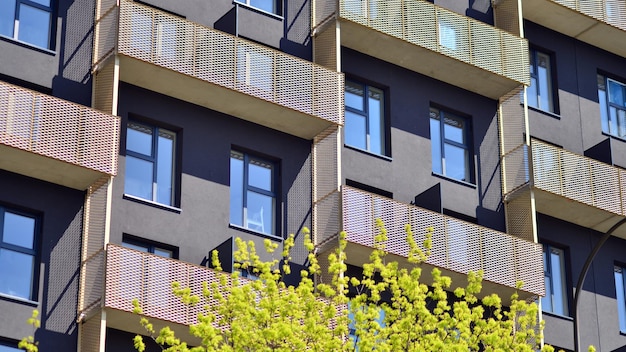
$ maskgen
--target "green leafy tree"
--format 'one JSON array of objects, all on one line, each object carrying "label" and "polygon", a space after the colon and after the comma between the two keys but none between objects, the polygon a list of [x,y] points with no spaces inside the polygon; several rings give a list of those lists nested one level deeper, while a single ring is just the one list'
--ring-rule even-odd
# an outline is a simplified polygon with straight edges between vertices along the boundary
[{"label": "green leafy tree", "polygon": [[[314,278],[322,272],[307,230],[304,246],[309,250],[309,267],[301,272],[301,283],[296,287],[286,285],[280,278],[290,272],[289,253],[294,244],[293,235],[284,242],[281,260],[261,261],[253,243],[237,239],[235,257],[237,268],[253,273],[259,279],[251,281],[240,277],[240,270],[235,270],[232,274],[220,273],[219,283],[203,284],[203,299],[207,302],[196,323],[189,328],[190,334],[201,339],[201,345],[193,347],[177,338],[169,327],[156,331],[148,319],[142,316],[141,323],[153,339],[166,351],[356,351],[538,351],[543,326],[538,320],[538,306],[513,296],[508,307],[504,307],[501,298],[494,294],[481,295],[482,272],[470,273],[465,286],[453,288],[451,280],[435,268],[429,286],[422,282],[422,266],[430,253],[432,229],[428,229],[424,243],[417,245],[410,227],[406,228],[409,251],[407,268],[387,259],[385,247],[387,233],[381,221],[377,221],[378,234],[368,263],[364,264],[362,277],[346,276],[345,236],[341,233],[338,249],[328,257],[328,282],[316,284]],[[191,294],[190,288],[173,283],[173,291],[188,305],[198,304],[202,298]],[[146,345],[139,334],[134,341],[137,351],[145,351]],[[264,245],[269,252],[275,252],[278,246],[267,240]],[[222,270],[215,251],[211,256],[215,267]],[[135,312],[142,315],[141,308],[135,300]],[[541,351],[553,351],[552,347],[545,345]]]}]

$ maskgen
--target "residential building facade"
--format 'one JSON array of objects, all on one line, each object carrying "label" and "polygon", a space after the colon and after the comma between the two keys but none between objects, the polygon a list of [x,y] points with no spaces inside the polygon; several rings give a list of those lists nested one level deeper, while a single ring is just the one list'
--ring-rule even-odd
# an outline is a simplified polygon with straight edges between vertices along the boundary
[{"label": "residential building facade", "polygon": [[157,328],[167,324],[184,337],[198,310],[186,307],[169,292],[173,280],[200,290],[200,282],[215,280],[208,253],[218,248],[224,269],[233,270],[233,238],[280,243],[291,233],[297,234],[292,265],[307,265],[300,230],[310,228],[321,259],[338,245],[338,231],[346,230],[349,271],[358,274],[373,244],[375,219],[382,218],[389,232],[389,256],[407,265],[404,226],[410,223],[419,240],[427,227],[434,227],[432,252],[425,267],[438,267],[460,285],[469,271],[484,270],[484,290],[509,298],[521,280],[520,298],[540,301],[545,326],[545,342],[566,350],[575,350],[575,316],[580,346],[594,345],[601,351],[626,351],[626,255],[626,227],[617,229],[595,255],[575,306],[575,286],[594,247],[611,227],[625,218],[626,145],[626,3],[620,0],[467,0],[243,0],[239,1],[11,0],[0,8],[0,351],[16,351],[17,341],[33,332],[25,322],[33,308],[40,311],[42,324],[35,334],[42,351],[133,351],[133,334],[144,333],[130,303],[136,298]]}]

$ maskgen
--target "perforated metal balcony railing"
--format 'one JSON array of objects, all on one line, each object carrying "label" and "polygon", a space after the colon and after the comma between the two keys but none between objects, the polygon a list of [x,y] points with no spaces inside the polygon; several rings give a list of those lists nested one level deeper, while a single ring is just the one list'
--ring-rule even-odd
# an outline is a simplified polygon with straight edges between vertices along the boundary
[{"label": "perforated metal balcony railing", "polygon": [[[400,257],[407,257],[409,248],[406,239],[405,225],[410,224],[417,244],[423,243],[427,227],[434,227],[432,240],[433,244],[427,263],[453,273],[465,275],[470,271],[483,270],[486,287],[485,292],[498,292],[509,298],[518,280],[524,283],[521,296],[544,295],[542,249],[540,245],[497,231],[415,206],[398,202],[381,196],[344,186],[342,188],[343,228],[346,232],[349,245],[347,250],[348,262],[359,259],[366,260],[374,243],[374,236],[378,234],[373,221],[379,218],[384,222],[388,238],[385,249],[392,255]],[[461,285],[464,281],[452,280]]]},{"label": "perforated metal balcony railing", "polygon": [[[343,124],[343,74],[325,68],[310,62],[255,43],[134,2],[122,0],[119,7],[107,0],[103,0],[101,7],[97,13],[94,64],[98,68],[107,64],[106,58],[112,53],[118,53],[121,80],[152,90],[308,139],[330,126]],[[116,17],[119,17],[119,27],[116,27]]]},{"label": "perforated metal balcony railing", "polygon": [[[519,85],[529,85],[528,56],[528,44],[526,40],[503,30],[432,4],[423,0],[339,0],[339,16],[341,23],[340,39],[342,45],[395,64],[495,99],[499,98]],[[315,0],[315,16],[324,16],[332,7],[332,0]]]},{"label": "perforated metal balcony railing", "polygon": [[523,17],[536,23],[619,55],[626,56],[626,48],[623,44],[626,39],[626,2],[621,0],[523,0]]},{"label": "perforated metal balcony railing", "polygon": [[[506,182],[504,190],[505,194],[514,194],[518,190],[525,191],[524,187],[530,180],[535,191],[536,208],[539,212],[603,232],[607,230],[614,224],[626,215],[626,192],[623,188],[626,184],[626,170],[580,155],[571,152],[537,140],[533,140],[531,152],[532,158],[532,174],[529,168],[528,161],[529,155],[527,147],[521,146],[504,156],[503,162],[508,174],[507,178],[516,181]],[[615,235],[622,237],[626,237],[626,232],[618,230]]]},{"label": "perforated metal balcony railing", "polygon": [[80,105],[0,81],[0,168],[13,172],[69,187],[83,190],[104,175],[115,175],[117,171],[117,162],[120,122],[119,118]]}]

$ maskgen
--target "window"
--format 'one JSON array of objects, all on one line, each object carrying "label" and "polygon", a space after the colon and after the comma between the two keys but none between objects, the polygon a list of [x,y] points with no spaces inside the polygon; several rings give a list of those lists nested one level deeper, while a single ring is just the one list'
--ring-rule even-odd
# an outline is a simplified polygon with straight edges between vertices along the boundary
[{"label": "window", "polygon": [[23,350],[18,348],[18,343],[16,342],[12,342],[9,340],[7,340],[0,338],[0,352],[16,352],[23,351]]},{"label": "window", "polygon": [[541,110],[555,113],[555,111],[551,67],[551,59],[550,55],[544,53],[533,49],[530,52],[530,73],[531,83],[527,90],[528,105]]},{"label": "window", "polygon": [[345,92],[345,144],[377,154],[387,156],[385,119],[384,116],[384,95],[383,90],[352,81],[346,81]]},{"label": "window", "polygon": [[151,253],[162,257],[178,259],[178,249],[174,247],[167,245],[151,241],[148,241],[133,237],[125,235],[122,242],[122,246],[128,248],[148,253]]},{"label": "window", "polygon": [[617,137],[626,138],[626,85],[617,81],[598,74],[597,78],[599,102],[601,113],[601,124],[603,132]]},{"label": "window", "polygon": [[238,2],[242,4],[247,5],[272,14],[281,15],[282,11],[282,0],[237,0],[234,2]]},{"label": "window", "polygon": [[275,183],[276,173],[276,165],[269,161],[237,151],[231,151],[230,158],[230,223],[248,229],[265,234],[276,235],[275,215],[276,203]]},{"label": "window", "polygon": [[246,43],[240,43],[237,48],[237,82],[251,88],[257,89],[257,94],[268,93],[267,98],[271,100],[274,84],[273,78],[274,72],[273,57],[267,50],[260,50]]},{"label": "window", "polygon": [[626,333],[626,285],[624,275],[624,267],[615,265],[614,268],[614,272],[616,292],[616,297],[618,310],[619,324],[620,332]]},{"label": "window", "polygon": [[36,263],[37,251],[37,247],[36,243],[38,230],[38,220],[35,216],[18,211],[11,210],[0,206],[0,293],[29,300],[36,300],[37,267]]},{"label": "window", "polygon": [[466,182],[473,182],[471,168],[469,134],[469,123],[468,119],[431,107],[430,112],[430,128],[432,152],[432,168],[433,172],[439,174],[458,180]]},{"label": "window", "polygon": [[127,128],[126,155],[125,194],[170,206],[174,204],[174,181],[176,133],[167,130],[132,121],[129,121]]},{"label": "window", "polygon": [[5,0],[0,2],[0,34],[12,38],[43,48],[49,49],[51,45],[51,35],[52,13],[51,0]]},{"label": "window", "polygon": [[565,259],[565,253],[563,249],[557,248],[550,245],[544,244],[543,249],[544,272],[546,295],[540,299],[543,311],[565,316],[569,316],[568,307],[568,299],[566,282]]}]

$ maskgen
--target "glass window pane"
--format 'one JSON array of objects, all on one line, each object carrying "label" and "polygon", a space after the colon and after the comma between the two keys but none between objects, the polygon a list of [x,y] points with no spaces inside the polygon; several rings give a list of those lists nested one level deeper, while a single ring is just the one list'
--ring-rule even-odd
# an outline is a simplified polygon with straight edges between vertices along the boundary
[{"label": "glass window pane", "polygon": [[567,299],[565,287],[564,265],[563,250],[552,248],[550,255],[551,271],[553,287],[553,312],[557,314],[564,315],[568,315],[567,304]]},{"label": "glass window pane", "polygon": [[444,127],[444,135],[445,139],[453,141],[461,144],[465,144],[465,132],[464,134],[465,127],[465,123],[464,119],[453,116],[449,114],[444,114],[444,118],[445,122]]},{"label": "glass window pane", "polygon": [[538,99],[537,84],[537,80],[535,77],[531,77],[531,83],[529,87],[527,89],[527,97],[528,101],[527,104],[532,107],[538,108]]},{"label": "glass window pane", "polygon": [[621,84],[613,80],[608,79],[608,83],[609,99],[610,103],[619,105],[620,106],[624,106],[624,95],[623,88]]},{"label": "glass window pane", "polygon": [[453,50],[457,50],[457,35],[454,27],[450,24],[440,20],[439,25],[439,35],[440,45],[446,48]]},{"label": "glass window pane", "polygon": [[15,8],[16,2],[13,0],[2,0],[0,3],[0,35],[4,35],[9,37],[13,37],[14,24],[15,18]]},{"label": "glass window pane", "polygon": [[364,111],[364,89],[363,85],[354,82],[346,81],[345,94],[345,103],[346,107],[349,107],[360,111]]},{"label": "glass window pane", "polygon": [[49,44],[49,37],[51,16],[49,12],[23,4],[21,4],[19,10],[19,20],[18,39],[43,48],[48,48]]},{"label": "glass window pane", "polygon": [[366,120],[364,116],[347,111],[345,111],[345,144],[362,149],[366,150]]},{"label": "glass window pane", "polygon": [[127,132],[127,142],[126,149],[149,156],[152,156],[152,128],[140,124],[129,122]]},{"label": "glass window pane", "polygon": [[173,258],[173,252],[170,250],[168,250],[160,248],[154,248],[154,254],[159,256],[169,258]]},{"label": "glass window pane", "polygon": [[164,131],[160,131],[158,139],[157,175],[157,202],[168,205],[173,205],[173,181],[174,159],[174,151],[175,135],[172,133]]},{"label": "glass window pane", "polygon": [[147,246],[142,246],[137,244],[125,242],[122,242],[122,246],[128,248],[144,252],[149,252],[149,250]]},{"label": "glass window pane", "polygon": [[550,285],[551,283],[550,278],[546,276],[544,281],[545,285],[546,295],[545,297],[541,297],[542,310],[547,312],[551,312],[553,311],[552,298],[552,290]]},{"label": "glass window pane", "polygon": [[1,345],[0,346],[0,352],[15,352],[24,351],[21,349],[15,348],[7,346]]},{"label": "glass window pane", "polygon": [[254,159],[250,159],[250,162],[248,170],[248,182],[250,186],[256,187],[264,190],[271,191],[273,190],[272,183],[273,178],[272,175],[272,165],[266,162],[260,160]]},{"label": "glass window pane", "polygon": [[446,176],[459,180],[469,182],[468,176],[468,172],[467,163],[468,157],[466,149],[455,146],[449,144],[445,144],[444,149],[444,171]]},{"label": "glass window pane", "polygon": [[619,324],[621,332],[626,332],[626,303],[625,290],[623,276],[623,270],[620,268],[616,268],[614,273],[616,292],[616,297],[618,308]]},{"label": "glass window pane", "polygon": [[276,0],[250,0],[249,2],[250,6],[272,13],[277,13],[277,11],[275,5]]},{"label": "glass window pane", "polygon": [[153,163],[151,162],[136,158],[131,156],[127,156],[126,159],[125,188],[125,193],[145,199],[149,200],[153,200],[152,196],[153,180]]},{"label": "glass window pane", "polygon": [[617,112],[618,135],[618,136],[622,137],[626,136],[626,110],[620,109],[618,109]]},{"label": "glass window pane", "polygon": [[606,95],[606,91],[600,86],[598,88],[598,96],[600,108],[601,121],[602,131],[606,133],[610,133],[609,124],[608,111],[608,107]]},{"label": "glass window pane", "polygon": [[31,299],[32,282],[34,269],[34,259],[32,255],[24,254],[1,248],[0,249],[0,293],[6,294],[26,299]]},{"label": "glass window pane", "polygon": [[374,88],[370,88],[368,101],[369,115],[369,136],[370,140],[369,147],[369,151],[379,154],[385,154],[385,144],[384,119],[383,92]]},{"label": "glass window pane", "polygon": [[48,7],[50,7],[50,3],[51,4],[50,0],[29,0],[31,1],[42,5]]},{"label": "glass window pane", "polygon": [[252,230],[268,234],[273,234],[273,229],[274,227],[273,220],[274,198],[269,196],[259,194],[252,191],[247,191],[247,222],[246,227]]},{"label": "glass window pane", "polygon": [[617,110],[614,106],[610,106],[609,109],[609,130],[611,134],[616,135],[617,135],[618,131],[618,122],[617,124],[618,118],[617,114],[618,116]]},{"label": "glass window pane", "polygon": [[[439,174],[443,174],[442,162],[441,145],[441,138],[440,121],[438,120],[438,116],[436,112],[431,111],[430,126],[431,149],[432,153],[432,171]],[[437,115],[437,119],[432,117]]]},{"label": "glass window pane", "polygon": [[243,226],[243,173],[244,175],[243,155],[235,152],[231,152],[230,167],[230,223],[236,225]]},{"label": "glass window pane", "polygon": [[11,244],[30,249],[34,249],[35,219],[30,217],[12,213],[7,211],[4,215],[4,222],[2,236],[3,243]]}]

